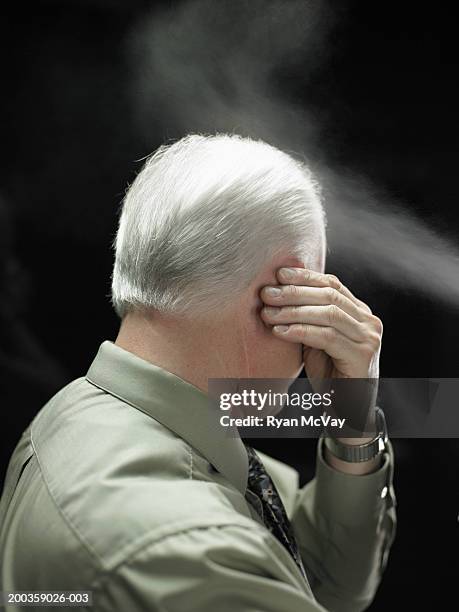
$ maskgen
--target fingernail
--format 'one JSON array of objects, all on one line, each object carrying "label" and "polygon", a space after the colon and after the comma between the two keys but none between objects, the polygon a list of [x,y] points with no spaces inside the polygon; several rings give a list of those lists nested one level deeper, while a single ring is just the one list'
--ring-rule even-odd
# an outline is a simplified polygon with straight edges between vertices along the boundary
[{"label": "fingernail", "polygon": [[282,268],[281,267],[280,272],[284,278],[288,279],[292,279],[296,274],[296,272],[294,269],[290,268]]},{"label": "fingernail", "polygon": [[265,289],[266,294],[272,297],[277,297],[281,294],[281,290],[279,288],[275,287],[269,287]]},{"label": "fingernail", "polygon": [[264,310],[265,314],[269,316],[276,316],[279,314],[280,310],[280,308],[270,307],[265,307]]},{"label": "fingernail", "polygon": [[277,325],[273,327],[273,329],[274,331],[280,333],[284,333],[288,331],[289,327],[290,326],[284,325]]}]

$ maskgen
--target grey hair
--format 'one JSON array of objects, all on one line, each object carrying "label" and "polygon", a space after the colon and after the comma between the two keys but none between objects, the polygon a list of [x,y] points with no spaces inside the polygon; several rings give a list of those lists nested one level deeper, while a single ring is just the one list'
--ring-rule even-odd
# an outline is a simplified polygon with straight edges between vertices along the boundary
[{"label": "grey hair", "polygon": [[277,254],[287,252],[300,258],[306,263],[319,248],[325,220],[318,183],[306,165],[265,142],[228,134],[190,135],[170,145],[161,146],[147,161],[126,193],[115,243],[116,254],[112,280],[112,302],[120,318],[133,309],[152,308],[164,313],[201,313],[219,307],[246,288],[266,263]]}]

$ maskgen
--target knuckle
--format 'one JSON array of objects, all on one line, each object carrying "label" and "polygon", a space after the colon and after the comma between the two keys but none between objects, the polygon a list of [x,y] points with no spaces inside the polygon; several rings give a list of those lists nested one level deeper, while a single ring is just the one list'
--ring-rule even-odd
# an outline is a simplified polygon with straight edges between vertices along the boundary
[{"label": "knuckle", "polygon": [[297,318],[301,316],[303,312],[303,307],[301,306],[290,306],[285,309],[285,314],[290,317]]},{"label": "knuckle", "polygon": [[383,331],[383,325],[382,320],[378,317],[374,315],[372,315],[372,319],[373,325],[376,331],[379,335],[382,335]]},{"label": "knuckle", "polygon": [[312,331],[312,326],[308,324],[299,324],[292,326],[292,327],[296,328],[298,337],[300,338],[302,342],[307,343],[308,339],[310,339]]},{"label": "knuckle", "polygon": [[335,305],[339,303],[339,293],[336,289],[332,288],[328,288],[327,291],[327,300],[331,303],[329,304]]},{"label": "knuckle", "polygon": [[327,280],[330,286],[331,287],[338,291],[340,291],[342,287],[342,283],[341,282],[335,275],[331,274],[327,274]]},{"label": "knuckle", "polygon": [[367,336],[367,329],[366,324],[362,322],[358,322],[356,327],[356,331],[357,329],[359,335],[360,341],[365,341],[365,340]]},{"label": "knuckle", "polygon": [[302,343],[307,338],[309,330],[307,325],[301,324],[295,324],[290,326],[293,335],[298,337]]},{"label": "knuckle", "polygon": [[290,296],[295,298],[300,296],[300,288],[296,285],[288,285],[286,288],[286,294]]},{"label": "knuckle", "polygon": [[340,310],[336,304],[329,304],[331,305],[327,306],[327,310],[328,320],[329,324],[332,324],[338,321],[340,317]]},{"label": "knuckle", "polygon": [[307,269],[303,269],[301,274],[303,278],[306,282],[311,280],[312,274],[311,276],[311,272]]}]

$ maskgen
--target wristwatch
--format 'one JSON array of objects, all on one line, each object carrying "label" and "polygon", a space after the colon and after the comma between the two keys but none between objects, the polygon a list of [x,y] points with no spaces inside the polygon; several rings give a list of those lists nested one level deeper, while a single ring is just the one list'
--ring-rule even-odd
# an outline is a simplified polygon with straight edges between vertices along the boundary
[{"label": "wristwatch", "polygon": [[376,437],[368,442],[360,445],[349,445],[331,437],[325,437],[324,442],[328,450],[335,456],[340,459],[348,462],[357,463],[373,459],[385,450],[387,443],[387,429],[385,417],[381,408],[376,407],[375,412],[376,429],[377,433]]}]

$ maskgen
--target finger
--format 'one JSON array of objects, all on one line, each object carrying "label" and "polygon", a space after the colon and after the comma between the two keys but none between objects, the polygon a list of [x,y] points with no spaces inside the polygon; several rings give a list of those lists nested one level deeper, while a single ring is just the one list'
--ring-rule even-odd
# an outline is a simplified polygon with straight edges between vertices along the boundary
[{"label": "finger", "polygon": [[273,334],[281,339],[295,343],[300,343],[312,348],[323,350],[334,359],[352,361],[353,354],[358,353],[360,349],[360,345],[346,337],[335,329],[331,327],[318,326],[305,324],[294,324],[290,325],[277,325],[272,328]]},{"label": "finger", "polygon": [[303,285],[317,287],[330,287],[338,291],[355,303],[355,304],[369,313],[372,311],[367,304],[353,295],[353,294],[335,275],[329,274],[325,274],[308,269],[302,268],[280,268],[277,273],[277,278],[281,284],[290,284]]},{"label": "finger", "polygon": [[358,321],[363,322],[368,318],[368,313],[360,308],[352,301],[334,288],[328,287],[315,287],[292,285],[283,285],[276,287],[264,287],[261,292],[260,296],[267,305],[281,307],[279,306],[324,305],[335,305],[352,317]]},{"label": "finger", "polygon": [[287,306],[279,308],[270,306],[262,308],[261,315],[264,321],[272,325],[301,323],[326,327],[332,327],[350,339],[356,342],[363,342],[366,338],[365,329],[362,323],[359,322],[337,306],[331,305],[309,306]]}]

